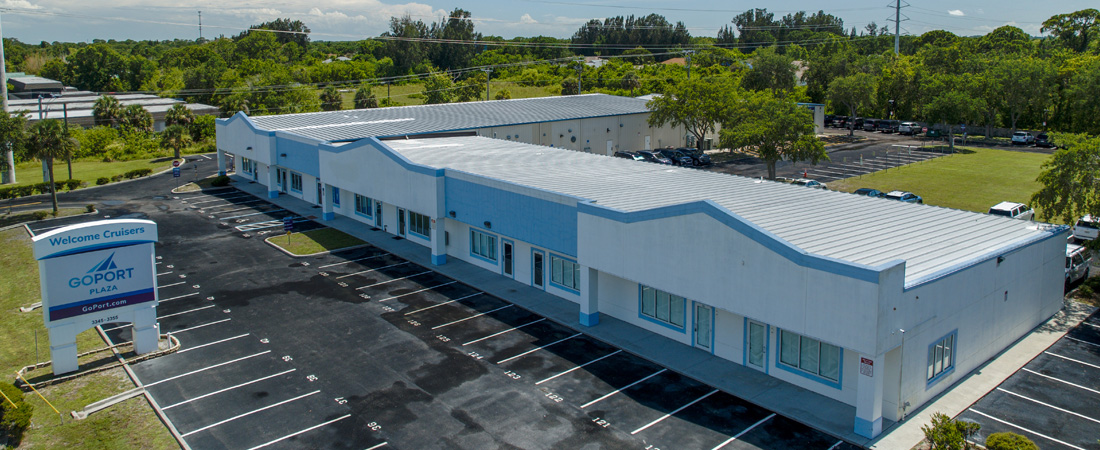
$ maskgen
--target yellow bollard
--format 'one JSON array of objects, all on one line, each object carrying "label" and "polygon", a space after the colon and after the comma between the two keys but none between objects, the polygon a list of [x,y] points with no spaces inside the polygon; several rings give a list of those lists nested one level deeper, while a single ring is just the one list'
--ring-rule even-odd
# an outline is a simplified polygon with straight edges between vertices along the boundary
[{"label": "yellow bollard", "polygon": [[5,400],[7,400],[14,408],[18,408],[18,406],[9,398],[1,391],[0,392],[0,396],[3,396]]},{"label": "yellow bollard", "polygon": [[32,389],[47,405],[51,407],[52,410],[60,416],[61,414],[41,393],[34,388],[32,384],[27,381],[22,375],[16,372],[18,377]]}]

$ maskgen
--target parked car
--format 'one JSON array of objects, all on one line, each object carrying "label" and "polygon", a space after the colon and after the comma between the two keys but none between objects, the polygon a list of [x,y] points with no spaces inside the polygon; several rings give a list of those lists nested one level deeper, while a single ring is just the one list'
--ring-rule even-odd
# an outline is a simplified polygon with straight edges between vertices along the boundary
[{"label": "parked car", "polygon": [[1034,210],[1025,204],[1005,201],[991,207],[988,212],[989,214],[1024,220],[1031,220],[1034,215]]},{"label": "parked car", "polygon": [[613,156],[618,158],[622,158],[627,159],[638,161],[643,161],[646,159],[636,152],[628,151],[616,151]]},{"label": "parked car", "polygon": [[836,116],[832,124],[836,128],[843,128],[847,127],[847,123],[849,122],[849,116]]},{"label": "parked car", "polygon": [[898,132],[900,122],[896,120],[882,120],[878,122],[877,131],[884,133],[893,133]]},{"label": "parked car", "polygon": [[671,160],[665,157],[656,151],[644,150],[642,151],[638,151],[637,153],[644,158],[645,161],[659,164],[670,165],[674,164]]},{"label": "parked car", "polygon": [[872,132],[877,130],[879,121],[878,119],[865,119],[862,123],[862,129],[865,131],[870,131]]},{"label": "parked car", "polygon": [[1088,278],[1092,259],[1091,252],[1083,246],[1071,244],[1067,244],[1066,255],[1065,282],[1067,287],[1079,280]]},{"label": "parked car", "polygon": [[887,195],[883,192],[875,189],[867,188],[860,188],[853,192],[854,194],[859,195],[877,198],[881,198]]},{"label": "parked car", "polygon": [[858,117],[850,119],[851,127],[851,128],[858,129],[862,129],[864,122],[866,119]]},{"label": "parked car", "polygon": [[921,131],[921,127],[918,123],[914,122],[901,122],[898,127],[898,133],[904,135],[913,135],[917,134]]},{"label": "parked car", "polygon": [[1022,131],[1018,131],[1013,133],[1011,140],[1013,145],[1029,145],[1034,143],[1035,138],[1030,132]]},{"label": "parked car", "polygon": [[816,180],[803,178],[792,180],[791,184],[808,187],[815,189],[819,189],[828,190],[827,185]]},{"label": "parked car", "polygon": [[685,154],[676,149],[666,148],[666,149],[657,150],[661,155],[670,160],[674,165],[683,166],[693,166],[693,160],[690,155]]},{"label": "parked car", "polygon": [[823,126],[825,127],[829,127],[833,126],[835,119],[836,121],[836,116],[832,114],[828,114],[824,116]]},{"label": "parked car", "polygon": [[1054,147],[1054,145],[1051,141],[1049,135],[1045,133],[1041,133],[1034,138],[1034,143],[1035,147],[1050,148]]},{"label": "parked car", "polygon": [[704,166],[712,164],[711,157],[701,150],[694,148],[678,148],[677,150],[691,157],[693,161],[693,165],[698,166]]},{"label": "parked car", "polygon": [[894,200],[910,203],[915,203],[922,204],[924,200],[919,196],[910,192],[902,191],[892,191],[887,193],[884,198]]},{"label": "parked car", "polygon": [[1073,239],[1078,242],[1089,241],[1097,239],[1100,234],[1100,218],[1094,218],[1090,215],[1085,215],[1074,224],[1072,235]]}]

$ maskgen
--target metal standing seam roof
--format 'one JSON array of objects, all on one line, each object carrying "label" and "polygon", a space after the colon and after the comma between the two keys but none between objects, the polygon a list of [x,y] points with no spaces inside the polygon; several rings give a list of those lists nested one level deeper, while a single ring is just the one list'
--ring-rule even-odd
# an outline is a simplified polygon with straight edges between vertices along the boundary
[{"label": "metal standing seam roof", "polygon": [[270,131],[285,131],[326,142],[355,140],[370,137],[398,136],[530,123],[545,122],[648,112],[646,100],[602,94],[581,95],[396,107],[251,117],[249,118],[258,128]]},{"label": "metal standing seam roof", "polygon": [[385,144],[415,163],[437,168],[448,168],[595,201],[601,206],[632,212],[708,199],[809,253],[872,266],[900,259],[907,261],[905,280],[906,287],[943,270],[954,268],[974,258],[1048,235],[1044,224],[928,205],[912,204],[687,168],[681,168],[481,137],[456,137],[448,138],[384,141]]}]

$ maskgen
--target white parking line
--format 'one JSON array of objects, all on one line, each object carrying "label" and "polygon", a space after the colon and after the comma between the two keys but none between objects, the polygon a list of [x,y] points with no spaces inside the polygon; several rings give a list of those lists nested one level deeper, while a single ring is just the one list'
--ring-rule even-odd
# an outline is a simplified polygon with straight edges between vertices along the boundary
[{"label": "white parking line", "polygon": [[652,374],[621,388],[615,390],[607,394],[589,402],[579,407],[583,409],[608,398],[623,391],[648,380],[665,372],[668,369],[662,368],[662,369]]},{"label": "white parking line", "polygon": [[1047,375],[1025,368],[1023,368],[1024,371],[1055,381],[1062,383],[1084,390],[1100,395],[1100,391],[1080,385],[1067,381],[1054,377]]},{"label": "white parking line", "polygon": [[514,306],[515,305],[510,304],[505,306],[481,313],[462,319],[436,326],[430,329],[434,330],[459,323],[479,317],[494,312]]},{"label": "white parking line", "polygon": [[594,363],[622,352],[622,350],[617,350],[614,352],[606,355],[596,359],[575,367],[550,377],[542,380],[535,383],[535,385],[539,385],[545,382],[550,381],[554,379],[572,372]]},{"label": "white parking line", "polygon": [[206,371],[212,369],[234,363],[266,354],[271,353],[270,349],[262,352],[232,360],[220,363],[200,369],[167,378],[151,383],[147,383],[143,386],[148,387],[154,386],[159,384]]},{"label": "white parking line", "polygon": [[502,364],[509,361],[514,360],[537,351],[551,346],[578,336],[582,335],[584,333],[576,333],[576,334],[542,346],[536,348],[511,357],[505,359],[497,362],[496,364]]},{"label": "white parking line", "polygon": [[232,320],[230,317],[225,319],[208,323],[202,325],[186,328],[181,330],[171,331],[170,334],[176,334],[197,329],[212,325],[218,324]]},{"label": "white parking line", "polygon": [[364,450],[375,450],[377,449],[385,446],[388,445],[388,442],[383,442],[383,443],[370,447]]},{"label": "white parking line", "polygon": [[1100,366],[1092,364],[1082,361],[1052,353],[1048,351],[1044,351],[1044,353],[1053,356],[1073,362],[1091,367],[1093,368],[1100,369]]},{"label": "white parking line", "polygon": [[710,392],[695,400],[645,425],[631,432],[632,436],[656,424],[689,407],[698,402],[720,391],[715,389]]},{"label": "white parking line", "polygon": [[1086,449],[1076,446],[1054,438],[1031,430],[1020,426],[994,417],[990,415],[971,408],[970,411],[995,421],[1014,428],[1036,435],[1054,442],[1056,442],[1078,450],[1086,450]]},{"label": "white parking line", "polygon": [[[720,444],[714,447],[712,450],[718,450],[722,448],[736,440],[743,435],[747,433],[758,426],[768,421],[777,415],[773,412],[772,414],[761,420]],[[841,443],[837,442],[839,443],[833,445],[830,449],[833,449]]]},{"label": "white parking line", "polygon": [[1084,415],[1049,404],[1038,400],[1033,399],[1023,395],[1006,390],[1002,388],[998,387],[997,390],[1005,393],[1014,396],[1045,406],[1063,413],[1069,414],[1100,424],[1100,420],[1095,419]]},{"label": "white parking line", "polygon": [[387,301],[414,294],[425,291],[429,291],[441,287],[457,283],[457,281],[450,282],[438,285],[421,289],[403,294],[398,295],[383,299],[377,300],[380,302]]},{"label": "white parking line", "polygon": [[208,160],[210,160],[212,159],[208,156],[204,154],[200,155],[198,155]]},{"label": "white parking line", "polygon": [[213,202],[220,201],[226,201],[238,198],[252,197],[248,194],[243,194],[245,195],[241,195],[230,197],[217,197],[210,200],[206,200],[198,202],[189,202],[189,204],[193,205]]},{"label": "white parking line", "polygon": [[182,281],[180,282],[179,282],[171,284],[158,286],[158,289],[170,287],[178,285],[183,284],[186,282]]},{"label": "white parking line", "polygon": [[262,211],[258,212],[228,217],[219,217],[219,220],[227,220],[258,215],[266,214],[285,211],[285,209],[274,209],[276,210]]},{"label": "white parking line", "polygon": [[209,305],[203,307],[197,308],[190,310],[171,314],[160,316],[157,318],[160,319],[176,316],[193,312],[206,309],[212,308],[216,305]]},{"label": "white parking line", "polygon": [[526,326],[541,322],[546,320],[546,318],[540,318],[540,319],[518,326],[502,331],[462,344],[462,346],[466,346],[475,343],[513,331],[517,330]]},{"label": "white parking line", "polygon": [[251,334],[249,332],[244,334],[240,335],[208,343],[199,345],[194,347],[191,347],[177,351],[176,353],[182,353],[194,350],[213,345],[222,343],[233,340],[248,336]]},{"label": "white parking line", "polygon": [[483,292],[479,292],[474,294],[469,295],[456,299],[451,300],[420,309],[404,314],[405,316],[410,315],[427,310],[466,299],[483,294]]},{"label": "white parking line", "polygon": [[335,277],[335,279],[340,279],[348,277],[355,275],[372,272],[388,268],[404,265],[412,263],[407,261],[406,262],[400,263],[384,266],[379,268],[366,270],[350,274]]},{"label": "white parking line", "polygon": [[155,275],[157,276],[161,276],[174,273],[171,271],[167,271],[169,272],[159,273]]},{"label": "white parking line", "polygon": [[183,434],[180,436],[184,437],[236,420],[260,412],[305,398],[322,392],[319,390],[311,392],[267,406],[217,422],[195,430]]},{"label": "white parking line", "polygon": [[294,437],[305,433],[351,417],[351,413],[346,415],[311,427],[305,429],[271,441],[261,445],[253,447],[247,450],[256,450]]},{"label": "white parking line", "polygon": [[1088,322],[1081,322],[1082,324],[1096,328],[1100,329],[1100,325],[1093,324]]},{"label": "white parking line", "polygon": [[842,440],[836,443],[828,449],[826,450],[833,450],[835,449],[844,443],[844,441]]},{"label": "white parking line", "polygon": [[1075,338],[1068,336],[1063,336],[1067,339],[1081,343],[1094,346],[1100,347],[1100,344],[1094,343],[1087,341]]},{"label": "white parking line", "polygon": [[415,277],[431,273],[433,272],[429,270],[415,274],[410,275],[403,277],[393,279],[386,281],[359,287],[355,290],[359,290],[368,288],[382,285]]},{"label": "white parking line", "polygon": [[[261,205],[256,205],[254,204],[263,202],[263,200],[249,200],[251,201],[246,201],[230,203],[219,205],[212,205],[199,208],[200,211],[215,214],[223,214],[228,212],[239,211],[249,209],[254,209]],[[251,205],[246,207],[220,211],[211,211],[220,208],[245,206],[243,205]]]},{"label": "white parking line", "polygon": [[385,253],[377,255],[341,262],[332,264],[324,265],[318,267],[319,269],[324,268],[331,267],[339,265],[347,264],[364,260],[372,259],[390,255],[390,253]]},{"label": "white parking line", "polygon": [[167,299],[158,300],[160,304],[161,303],[187,297],[194,296],[199,294],[199,292],[194,292],[192,293],[178,296]]},{"label": "white parking line", "polygon": [[[248,210],[255,210],[255,207],[243,207],[245,208],[240,208],[227,210],[223,211],[212,211],[209,213],[214,214],[225,214],[227,213]],[[213,208],[219,207],[221,206],[216,206],[214,207],[210,207]],[[231,206],[229,205],[221,205],[224,206]]]},{"label": "white parking line", "polygon": [[167,406],[160,408],[164,410],[170,409],[181,405],[189,403],[238,388],[290,373],[296,371],[296,369],[290,369],[285,371],[250,381],[205,394]]},{"label": "white parking line", "polygon": [[[258,230],[283,226],[282,220],[273,220],[251,224],[247,224],[234,227],[236,229],[243,232],[248,231]],[[308,222],[310,220],[299,216],[293,216],[292,223]]]}]

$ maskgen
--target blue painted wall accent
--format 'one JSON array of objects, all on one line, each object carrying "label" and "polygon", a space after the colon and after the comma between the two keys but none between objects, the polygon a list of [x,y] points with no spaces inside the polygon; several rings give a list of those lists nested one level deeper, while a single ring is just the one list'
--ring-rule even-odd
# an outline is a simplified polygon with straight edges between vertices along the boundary
[{"label": "blue painted wall accent", "polygon": [[593,326],[598,325],[599,321],[599,311],[591,314],[587,314],[583,312],[579,312],[579,321],[581,325],[588,326]]},{"label": "blue painted wall accent", "polygon": [[276,190],[271,190],[269,191],[268,192],[268,198],[274,199],[279,197],[280,191]]},{"label": "blue painted wall accent", "polygon": [[880,417],[873,422],[862,418],[856,417],[854,430],[856,434],[868,438],[876,438],[875,429],[881,430],[881,424],[882,418]]},{"label": "blue painted wall accent", "polygon": [[445,254],[441,255],[437,255],[433,254],[432,256],[431,254],[431,261],[433,265],[442,265],[446,264],[447,260],[447,255]]},{"label": "blue painted wall accent", "polygon": [[446,211],[456,211],[455,220],[477,227],[483,227],[486,221],[491,222],[491,231],[553,251],[569,255],[577,255],[577,208],[463,180],[447,177],[444,188]]},{"label": "blue painted wall accent", "polygon": [[892,261],[877,267],[873,267],[809,253],[734,213],[710,200],[702,200],[693,202],[673,205],[635,212],[625,212],[593,203],[578,203],[578,211],[583,213],[624,223],[632,223],[700,213],[704,214],[720,222],[800,266],[811,268],[872,283],[879,283],[879,273],[893,266],[905,263],[901,260]]},{"label": "blue painted wall accent", "polygon": [[[315,177],[320,177],[319,168],[319,149],[316,142],[302,142],[301,138],[292,137],[277,131],[275,141],[275,149],[276,165]],[[283,158],[283,154],[288,155]]]},{"label": "blue painted wall accent", "polygon": [[336,217],[334,212],[324,212],[322,216],[322,220],[327,221],[332,220]]}]

